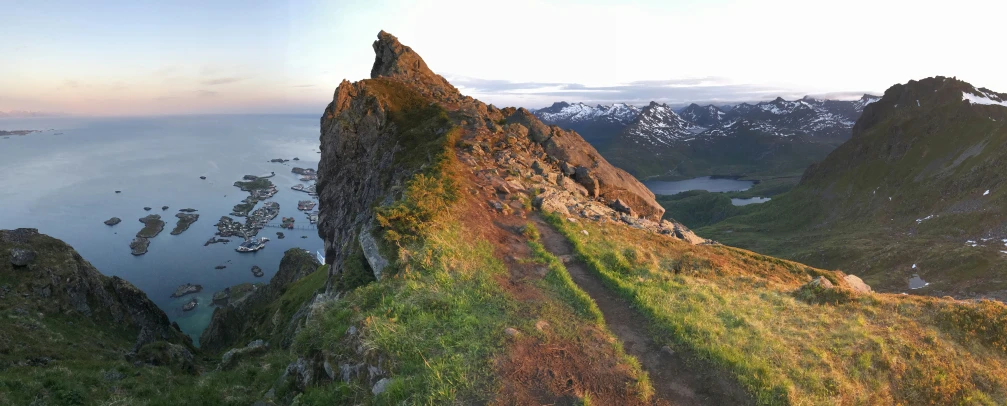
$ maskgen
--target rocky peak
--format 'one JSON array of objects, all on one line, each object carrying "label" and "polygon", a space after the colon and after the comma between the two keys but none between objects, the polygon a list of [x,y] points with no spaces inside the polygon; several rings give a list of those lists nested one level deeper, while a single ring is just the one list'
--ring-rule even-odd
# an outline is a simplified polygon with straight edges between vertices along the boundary
[{"label": "rocky peak", "polygon": [[371,70],[370,77],[376,79],[381,77],[398,79],[418,86],[424,90],[429,90],[434,96],[443,97],[458,95],[458,90],[442,77],[431,71],[421,57],[411,48],[400,43],[396,37],[384,31],[380,31],[372,46],[375,52],[375,60]]}]

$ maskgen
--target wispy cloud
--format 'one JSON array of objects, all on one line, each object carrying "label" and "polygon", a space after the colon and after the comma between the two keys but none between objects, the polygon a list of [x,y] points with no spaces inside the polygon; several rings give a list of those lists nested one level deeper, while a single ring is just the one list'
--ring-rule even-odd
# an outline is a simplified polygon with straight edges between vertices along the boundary
[{"label": "wispy cloud", "polygon": [[239,77],[222,77],[218,78],[206,79],[199,82],[203,85],[210,86],[228,84],[233,83],[245,80],[245,78]]},{"label": "wispy cloud", "polygon": [[316,85],[312,84],[304,84],[300,85],[294,85],[291,87],[300,88],[305,88],[316,87]]},{"label": "wispy cloud", "polygon": [[200,97],[213,97],[219,94],[217,91],[205,90],[196,90],[196,95]]},{"label": "wispy cloud", "polygon": [[541,82],[513,82],[505,80],[493,80],[465,77],[449,77],[450,81],[457,86],[465,93],[487,99],[501,99],[509,101],[517,101],[531,107],[550,104],[555,101],[562,101],[606,104],[617,103],[643,104],[653,101],[675,104],[682,104],[696,102],[730,102],[753,101],[770,99],[780,96],[786,98],[797,98],[805,96],[800,91],[770,86],[732,83],[726,79],[718,77],[636,81],[623,84],[606,86],[592,86],[575,83]]}]

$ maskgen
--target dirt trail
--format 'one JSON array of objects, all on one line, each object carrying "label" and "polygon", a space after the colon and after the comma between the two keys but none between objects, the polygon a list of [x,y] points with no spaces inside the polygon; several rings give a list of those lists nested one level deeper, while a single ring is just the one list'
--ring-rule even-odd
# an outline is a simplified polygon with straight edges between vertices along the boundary
[{"label": "dirt trail", "polygon": [[546,249],[556,256],[569,255],[573,257],[564,264],[575,283],[594,300],[602,312],[608,327],[622,342],[626,352],[638,359],[649,376],[657,396],[675,405],[745,405],[754,403],[747,393],[735,382],[714,369],[695,361],[687,364],[682,355],[657,345],[650,337],[647,330],[648,321],[624,300],[611,291],[574,256],[571,244],[566,238],[543,220],[536,218],[536,222],[541,234],[541,240]]}]

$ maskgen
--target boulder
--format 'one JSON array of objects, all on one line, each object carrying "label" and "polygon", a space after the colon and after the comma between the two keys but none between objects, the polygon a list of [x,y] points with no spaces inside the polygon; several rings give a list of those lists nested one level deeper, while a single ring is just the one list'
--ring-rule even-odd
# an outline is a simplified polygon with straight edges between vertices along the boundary
[{"label": "boulder", "polygon": [[385,392],[387,388],[387,386],[390,381],[388,378],[382,378],[375,383],[372,388],[371,391],[374,396],[377,396]]},{"label": "boulder", "polygon": [[166,206],[162,206],[162,211],[165,211],[169,209],[169,206],[165,205]]},{"label": "boulder", "polygon": [[112,217],[103,223],[109,226],[113,226],[118,224],[121,223],[121,219],[117,217]]},{"label": "boulder", "polygon": [[153,209],[150,207],[145,207],[143,208],[145,211],[149,211]]},{"label": "boulder", "polygon": [[389,261],[381,255],[377,242],[371,232],[370,227],[366,226],[362,228],[358,238],[359,243],[365,257],[372,270],[376,280],[381,280],[382,274],[385,268],[389,265]]},{"label": "boulder", "polygon": [[264,274],[263,270],[259,267],[259,266],[255,265],[251,267],[251,271],[254,276],[257,277],[262,277]]},{"label": "boulder", "polygon": [[15,248],[11,248],[10,251],[10,258],[11,264],[17,267],[24,267],[29,265],[34,260],[36,256],[36,252],[32,250],[27,249]]},{"label": "boulder", "polygon": [[849,286],[855,291],[861,293],[868,293],[872,292],[872,288],[868,285],[864,283],[862,279],[854,275],[847,275],[843,278]]},{"label": "boulder", "polygon": [[807,284],[807,286],[815,287],[819,287],[825,289],[830,289],[835,288],[831,281],[822,276],[817,277]]}]

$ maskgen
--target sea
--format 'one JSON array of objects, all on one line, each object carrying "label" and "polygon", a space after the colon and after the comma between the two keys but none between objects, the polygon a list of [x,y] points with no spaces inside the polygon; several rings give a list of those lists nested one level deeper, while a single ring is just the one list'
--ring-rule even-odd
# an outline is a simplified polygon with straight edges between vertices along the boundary
[{"label": "sea", "polygon": [[[271,239],[264,249],[251,254],[234,251],[241,239],[233,236],[228,244],[203,245],[215,233],[217,221],[248,195],[232,185],[244,175],[277,174],[271,179],[279,191],[271,200],[280,203],[280,217],[294,217],[298,226],[310,225],[304,213],[297,210],[297,201],[311,199],[310,195],[289,189],[296,184],[309,185],[291,172],[292,167],[316,168],[319,160],[319,123],[317,115],[207,115],[131,118],[0,118],[0,130],[44,130],[24,136],[0,137],[0,229],[32,228],[68,243],[103,274],[122,277],[137,286],[196,342],[212,316],[212,293],[242,282],[268,282],[277,269],[284,252],[292,248],[308,250],[313,255],[323,244],[315,229],[263,228],[258,234]],[[137,220],[149,214],[159,214],[166,223],[164,231],[151,240],[147,254],[133,257],[128,244],[144,225]],[[196,209],[201,218],[181,235],[169,235],[176,222],[175,213],[184,208]],[[179,298],[169,297],[179,285],[187,283],[203,285],[200,293]],[[195,295],[199,303],[195,310],[184,312],[181,307]],[[113,216],[123,219],[116,227],[102,223]],[[259,279],[250,272],[255,264],[266,273]],[[270,163],[273,158],[291,159],[285,163]],[[285,239],[277,239],[276,231],[283,231]]]}]

